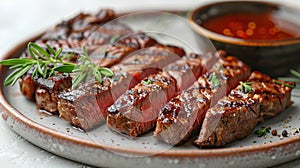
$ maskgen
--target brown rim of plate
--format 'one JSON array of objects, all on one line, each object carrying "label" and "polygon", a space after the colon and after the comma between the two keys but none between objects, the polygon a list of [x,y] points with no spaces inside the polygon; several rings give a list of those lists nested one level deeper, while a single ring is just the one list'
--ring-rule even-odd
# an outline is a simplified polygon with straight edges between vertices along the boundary
[{"label": "brown rim of plate", "polygon": [[[25,116],[20,112],[10,105],[6,100],[3,93],[3,82],[5,76],[1,76],[0,79],[1,86],[0,87],[0,108],[3,112],[3,118],[7,117],[11,117],[15,121],[28,127],[32,130],[51,137],[61,141],[66,141],[74,144],[75,145],[80,145],[96,149],[100,149],[112,151],[124,154],[148,155],[152,155],[166,157],[209,157],[242,155],[246,155],[249,153],[267,152],[268,150],[269,152],[274,148],[285,147],[292,144],[299,143],[300,141],[300,135],[294,137],[290,137],[279,141],[273,142],[269,144],[260,144],[242,147],[227,148],[205,149],[201,149],[197,150],[193,149],[183,150],[176,150],[172,149],[167,151],[157,153],[157,151],[143,151],[117,147],[112,147],[103,145],[86,140],[84,140],[74,136],[70,136],[63,133],[39,124],[33,121]],[[39,35],[22,42],[15,47],[11,49],[8,53],[4,55],[3,59],[7,59],[12,57],[19,51],[26,46],[29,41],[33,41],[41,35]],[[0,73],[6,75],[8,68],[0,65]]]},{"label": "brown rim of plate", "polygon": [[[221,42],[231,44],[244,46],[263,47],[272,47],[284,45],[289,45],[293,44],[298,43],[300,42],[300,37],[281,40],[246,40],[238,38],[229,37],[206,29],[195,22],[197,21],[194,20],[194,16],[200,11],[216,5],[224,4],[229,3],[233,4],[234,3],[252,3],[262,4],[267,6],[276,7],[277,7],[283,4],[278,4],[269,2],[251,1],[228,1],[226,2],[221,2],[209,3],[188,12],[187,17],[189,21],[190,25],[194,31],[201,35],[203,35],[209,38],[210,39]],[[289,6],[284,5],[284,7],[288,8],[292,8]]]}]

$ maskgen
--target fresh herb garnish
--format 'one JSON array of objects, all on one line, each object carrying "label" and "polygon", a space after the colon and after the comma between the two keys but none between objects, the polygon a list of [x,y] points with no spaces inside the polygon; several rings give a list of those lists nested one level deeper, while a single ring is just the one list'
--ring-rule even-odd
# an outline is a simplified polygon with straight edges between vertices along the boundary
[{"label": "fresh herb garnish", "polygon": [[112,77],[114,74],[110,69],[103,67],[99,67],[91,61],[88,55],[85,47],[83,47],[83,53],[78,59],[78,64],[70,62],[64,60],[68,58],[68,55],[62,55],[62,50],[61,48],[56,51],[48,45],[46,45],[47,50],[34,43],[30,42],[27,47],[31,58],[16,58],[0,61],[0,64],[7,66],[11,69],[17,69],[5,78],[4,85],[6,86],[10,85],[14,85],[19,78],[20,78],[30,70],[32,70],[32,78],[37,77],[41,77],[46,78],[54,75],[58,72],[65,73],[76,73],[77,75],[73,78],[72,82],[73,82],[72,88],[77,87],[81,82],[90,80],[93,75],[97,81],[102,82],[102,76]]},{"label": "fresh herb garnish", "polygon": [[219,78],[216,74],[215,72],[211,74],[208,79],[209,81],[210,82],[211,82],[213,88],[216,88],[220,86],[221,84],[221,82]]},{"label": "fresh herb garnish", "polygon": [[120,35],[115,35],[110,39],[110,43],[114,43],[115,42],[119,39]]},{"label": "fresh herb garnish", "polygon": [[270,133],[271,127],[261,127],[261,129],[255,131],[255,134],[259,137],[265,136],[267,133]]},{"label": "fresh herb garnish", "polygon": [[290,72],[291,74],[300,79],[300,73],[296,71],[293,69],[291,69]]},{"label": "fresh herb garnish", "polygon": [[152,81],[148,79],[146,80],[142,80],[141,84],[142,83],[144,85],[151,85],[152,83]]},{"label": "fresh herb garnish", "polygon": [[273,80],[274,83],[282,85],[293,89],[294,88],[296,87],[293,85],[291,85],[287,83],[285,83],[282,81],[277,80]]},{"label": "fresh herb garnish", "polygon": [[102,75],[109,77],[112,77],[114,74],[110,69],[102,67],[100,69],[97,64],[93,63],[90,59],[87,53],[85,46],[84,46],[82,50],[83,50],[83,54],[80,56],[78,60],[79,64],[75,66],[75,67],[72,72],[77,73],[77,77],[76,75],[72,80],[72,88],[76,88],[80,83],[90,81],[93,75],[101,84],[102,82]]},{"label": "fresh herb garnish", "polygon": [[240,80],[240,84],[242,87],[242,89],[244,93],[251,93],[252,91],[252,89],[250,85],[254,83],[252,82],[241,82]]},{"label": "fresh herb garnish", "polygon": [[41,77],[46,78],[55,74],[55,72],[65,72],[70,73],[75,66],[75,64],[73,63],[68,62],[64,61],[64,60],[66,56],[61,56],[62,49],[60,49],[56,51],[48,45],[47,46],[47,51],[43,48],[34,43],[30,42],[27,47],[31,58],[16,58],[0,61],[0,64],[7,66],[10,66],[10,69],[15,69],[10,75],[5,78],[4,85],[6,86],[10,85],[14,85],[18,79],[28,72],[31,68],[32,70],[32,78],[37,77]]}]

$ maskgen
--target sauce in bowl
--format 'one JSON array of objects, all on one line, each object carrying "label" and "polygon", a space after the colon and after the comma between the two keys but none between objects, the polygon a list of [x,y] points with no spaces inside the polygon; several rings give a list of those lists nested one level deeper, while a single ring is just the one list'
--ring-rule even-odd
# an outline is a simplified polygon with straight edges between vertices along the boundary
[{"label": "sauce in bowl", "polygon": [[297,37],[299,32],[290,31],[290,27],[294,27],[293,23],[289,22],[278,17],[274,16],[272,12],[261,12],[255,13],[233,12],[231,13],[226,13],[209,19],[201,23],[200,25],[207,29],[220,34],[231,37],[235,38],[255,40],[282,40]]}]

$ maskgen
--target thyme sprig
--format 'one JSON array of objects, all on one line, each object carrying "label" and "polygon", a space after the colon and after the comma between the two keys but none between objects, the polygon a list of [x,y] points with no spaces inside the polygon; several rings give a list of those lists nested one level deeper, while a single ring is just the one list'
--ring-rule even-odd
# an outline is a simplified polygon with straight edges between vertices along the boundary
[{"label": "thyme sprig", "polygon": [[48,45],[46,45],[47,49],[49,53],[43,48],[36,44],[31,42],[29,42],[27,47],[31,58],[14,58],[0,61],[0,64],[7,66],[10,66],[9,69],[15,69],[11,74],[7,76],[4,82],[5,87],[6,86],[10,85],[14,85],[18,79],[28,72],[30,70],[32,70],[32,78],[37,77],[41,77],[46,78],[55,74],[55,72],[64,72],[68,73],[72,72],[72,71],[76,64],[68,62],[64,61],[64,60],[66,56],[61,56],[62,50],[63,49],[60,49],[56,51]]},{"label": "thyme sprig", "polygon": [[252,89],[250,85],[254,83],[252,82],[244,82],[240,81],[240,85],[242,86],[242,89],[244,93],[251,93],[252,91]]}]

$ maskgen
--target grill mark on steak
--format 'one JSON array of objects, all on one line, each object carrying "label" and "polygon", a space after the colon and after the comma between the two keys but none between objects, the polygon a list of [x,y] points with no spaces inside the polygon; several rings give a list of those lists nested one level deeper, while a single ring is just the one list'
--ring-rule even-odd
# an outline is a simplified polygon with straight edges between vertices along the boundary
[{"label": "grill mark on steak", "polygon": [[[220,59],[218,63],[215,64],[211,70],[204,75],[199,78],[192,86],[170,101],[162,108],[159,114],[157,121],[156,128],[154,132],[154,136],[158,139],[162,141],[170,144],[177,145],[181,144],[187,140],[195,133],[200,130],[201,125],[205,114],[208,109],[217,102],[217,100],[223,97],[233,88],[237,85],[240,80],[245,80],[249,77],[250,73],[250,68],[246,65],[240,61],[233,57],[227,57],[223,59]],[[209,80],[210,74],[214,74],[219,77],[221,83],[222,84],[218,87],[213,86]]]},{"label": "grill mark on steak", "polygon": [[[113,104],[116,99],[129,89],[133,87],[138,83],[144,78],[152,74],[157,74],[161,70],[160,68],[174,61],[184,54],[184,51],[174,46],[168,46],[158,45],[154,47],[146,48],[140,52],[136,53],[129,57],[119,64],[114,66],[111,68],[115,74],[113,78],[104,78],[110,81],[105,90],[98,89],[90,95],[90,88],[85,88],[91,86],[85,85],[81,87],[80,92],[78,89],[73,90],[64,92],[58,95],[58,108],[60,115],[60,117],[65,119],[75,126],[82,128],[84,130],[88,130],[92,129],[101,124],[105,120],[107,108]],[[86,97],[90,97],[94,96],[94,99],[100,101],[84,101],[85,105],[85,110],[75,104],[79,104],[83,105],[82,100],[86,100],[85,96]],[[141,55],[146,52],[148,54]],[[82,90],[88,90],[86,91],[81,91]],[[177,51],[181,52],[175,53]],[[91,104],[94,102],[95,104]]]},{"label": "grill mark on steak", "polygon": [[[165,67],[161,73],[149,76],[142,81],[145,81],[136,85],[136,86],[121,96],[113,105],[108,108],[107,124],[109,128],[118,132],[126,134],[132,137],[136,137],[141,134],[146,133],[155,127],[157,115],[159,111],[169,100],[177,95],[181,90],[185,89],[192,84],[200,75],[207,70],[202,67],[204,62],[201,56],[193,54],[190,56],[186,56]],[[148,84],[144,82],[148,81]]]},{"label": "grill mark on steak", "polygon": [[[258,122],[262,122],[266,118],[272,117],[283,111],[292,103],[290,98],[292,89],[288,87],[275,83],[270,77],[259,72],[253,72],[248,80],[251,84],[252,92],[248,93],[245,93],[240,85],[235,88],[228,96],[223,98],[218,101],[217,105],[209,109],[206,114],[199,136],[194,142],[198,147],[221,147],[232,141],[243,138],[249,134],[254,129]],[[280,82],[292,85],[296,84],[293,82],[287,82],[280,81]]]},{"label": "grill mark on steak", "polygon": [[[81,53],[81,48],[84,44],[90,52],[96,47],[94,46],[99,46],[100,42],[91,42],[87,43],[89,37],[92,40],[94,36],[91,35],[94,33],[107,32],[106,40],[98,39],[104,44],[109,42],[110,38],[117,34],[123,34],[132,33],[131,29],[124,25],[118,26],[106,26],[108,28],[102,28],[101,31],[97,30],[98,27],[111,20],[115,18],[114,10],[106,9],[101,9],[98,13],[94,15],[81,13],[74,17],[57,25],[53,28],[45,32],[40,38],[35,41],[38,44],[45,47],[45,44],[48,44],[55,49],[62,48],[64,53],[70,53],[74,55],[67,61],[75,62]],[[35,91],[36,87],[35,82],[31,77],[32,72],[29,71],[27,74],[22,77],[19,81],[20,89],[24,96],[25,96],[31,100],[35,101]],[[26,49],[21,55],[23,57],[30,57]],[[120,28],[123,27],[123,29]],[[110,32],[110,34],[107,33]]]}]

